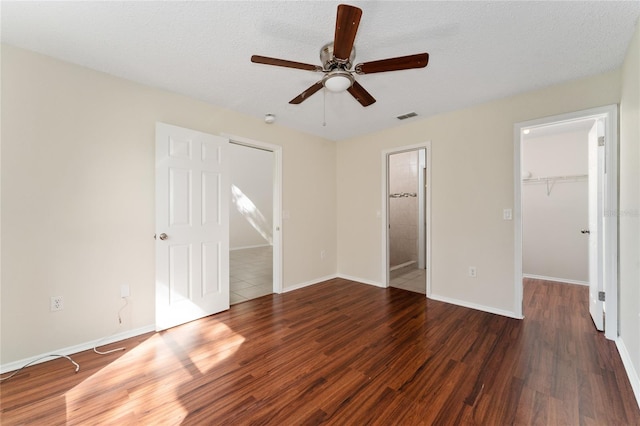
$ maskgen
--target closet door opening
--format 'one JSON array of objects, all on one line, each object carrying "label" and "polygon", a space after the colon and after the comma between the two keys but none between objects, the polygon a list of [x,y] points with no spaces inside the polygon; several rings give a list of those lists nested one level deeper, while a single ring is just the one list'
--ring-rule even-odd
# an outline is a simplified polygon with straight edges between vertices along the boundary
[{"label": "closet door opening", "polygon": [[514,198],[515,270],[514,294],[517,317],[522,317],[523,280],[541,280],[588,286],[589,309],[596,329],[605,331],[606,338],[614,340],[617,336],[617,220],[615,213],[617,206],[617,107],[613,105],[514,124],[515,149],[514,168],[516,182]]}]

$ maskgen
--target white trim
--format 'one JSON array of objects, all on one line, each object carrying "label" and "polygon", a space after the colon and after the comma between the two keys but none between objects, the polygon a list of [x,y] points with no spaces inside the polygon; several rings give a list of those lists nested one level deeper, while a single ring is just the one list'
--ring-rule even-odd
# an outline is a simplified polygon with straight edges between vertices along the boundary
[{"label": "white trim", "polygon": [[272,245],[268,244],[261,244],[259,245],[253,245],[237,247],[230,248],[230,251],[234,251],[241,250],[256,248],[270,247]]},{"label": "white trim", "polygon": [[539,280],[552,281],[562,283],[580,285],[585,286],[589,286],[589,282],[582,281],[562,278],[543,276],[536,275],[530,274],[523,274],[523,278],[537,279]]},{"label": "white trim", "polygon": [[623,338],[617,338],[615,341],[617,347],[628,377],[634,393],[639,409],[640,407],[640,377],[636,371],[629,353],[622,339]]},{"label": "white trim", "polygon": [[499,315],[516,319],[523,319],[523,316],[519,316],[514,312],[498,309],[461,300],[433,294],[430,297],[430,299],[451,304],[463,307],[485,312]]},{"label": "white trim", "polygon": [[[605,214],[605,237],[604,268],[605,292],[609,301],[616,301],[606,305],[605,316],[606,325],[605,332],[605,337],[615,341],[618,337],[618,215]],[[605,168],[606,172],[604,210],[613,208],[617,212],[619,207],[618,202],[618,189],[619,185],[618,168],[618,146],[619,142],[618,125],[618,105],[612,105],[606,108],[607,112],[605,116],[606,138],[609,142],[605,144]]]},{"label": "white trim", "polygon": [[516,316],[523,317],[523,258],[522,235],[522,176],[521,167],[522,157],[521,148],[522,128],[525,126],[517,123],[514,126],[514,199],[513,210],[514,232],[514,311]]},{"label": "white trim", "polygon": [[370,285],[377,287],[384,288],[389,287],[383,283],[371,280],[361,278],[343,274],[338,274],[338,276],[336,277],[343,279],[360,283]]},{"label": "white trim", "polygon": [[[386,149],[381,152],[382,175],[381,190],[382,195],[381,206],[381,243],[382,250],[381,257],[382,261],[381,278],[380,282],[370,281],[364,281],[364,283],[373,285],[385,288],[389,286],[389,260],[388,255],[389,251],[388,228],[388,202],[389,198],[388,179],[388,156],[392,154],[423,149],[425,150],[425,161],[427,186],[426,195],[426,209],[425,213],[426,229],[425,246],[426,244],[426,272],[425,276],[426,284],[426,294],[429,298],[431,294],[431,199],[432,190],[431,167],[432,162],[431,147],[431,141],[426,141],[421,143]],[[359,279],[352,280],[363,281]]]},{"label": "white trim", "polygon": [[[522,201],[521,188],[522,184],[521,167],[521,137],[523,129],[579,120],[592,119],[603,119],[605,123],[606,154],[605,197],[605,212],[617,212],[618,170],[618,121],[617,104],[547,117],[514,124],[514,278],[514,308],[517,315],[522,316],[523,291],[522,284]],[[605,314],[605,337],[611,340],[616,340],[618,335],[618,298],[617,265],[618,249],[617,245],[618,221],[617,215],[605,214],[604,269],[604,283],[607,300],[614,303],[607,303]]]},{"label": "white trim", "polygon": [[296,290],[311,286],[317,284],[334,279],[339,277],[336,275],[330,275],[318,278],[290,286],[283,288],[282,293],[287,293]]},{"label": "white trim", "polygon": [[393,266],[389,268],[390,271],[394,271],[405,267],[417,263],[417,261],[410,261],[397,265]]},{"label": "white trim", "polygon": [[282,178],[283,156],[282,147],[274,144],[259,141],[231,134],[221,133],[221,135],[228,138],[231,143],[235,143],[241,145],[269,151],[273,152],[273,228],[272,232],[273,238],[273,292],[279,294],[283,292],[283,240],[282,236],[283,232],[282,215]]},{"label": "white trim", "polygon": [[98,344],[102,346],[155,331],[155,324],[151,324],[143,327],[118,333],[108,337],[95,340],[51,351],[45,353],[20,360],[0,365],[0,375],[10,371],[14,371],[35,360],[32,365],[38,364],[56,359],[46,357],[50,354],[67,355],[72,355],[84,351],[93,349]]}]

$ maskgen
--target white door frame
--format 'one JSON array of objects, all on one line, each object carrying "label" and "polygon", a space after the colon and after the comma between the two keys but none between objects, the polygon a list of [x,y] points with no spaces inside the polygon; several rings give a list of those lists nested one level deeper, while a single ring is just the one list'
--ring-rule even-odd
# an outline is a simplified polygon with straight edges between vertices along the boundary
[{"label": "white door frame", "polygon": [[617,256],[618,217],[616,213],[618,209],[618,109],[616,104],[568,113],[514,124],[514,266],[514,305],[516,317],[522,318],[523,291],[522,252],[522,177],[521,172],[522,152],[521,147],[523,130],[526,128],[539,127],[565,122],[588,119],[603,119],[605,126],[605,168],[606,172],[604,186],[604,229],[605,233],[604,246],[604,259],[602,267],[604,268],[604,285],[606,296],[605,337],[614,341],[618,335],[618,307]]},{"label": "white door frame", "polygon": [[229,139],[231,143],[264,150],[269,151],[273,153],[273,171],[274,175],[273,180],[273,227],[272,231],[273,239],[273,292],[279,294],[283,292],[282,237],[282,147],[277,145],[228,134],[220,134]]},{"label": "white door frame", "polygon": [[431,141],[427,141],[419,144],[404,146],[383,150],[381,154],[382,172],[382,176],[381,191],[382,195],[381,206],[381,222],[382,260],[381,281],[384,287],[389,287],[389,237],[388,233],[389,225],[388,221],[389,215],[389,192],[388,181],[389,177],[388,162],[388,157],[393,154],[424,149],[425,151],[426,183],[427,187],[425,195],[426,200],[425,217],[426,236],[425,237],[426,259],[426,297],[431,297],[431,194],[432,190],[431,185]]}]

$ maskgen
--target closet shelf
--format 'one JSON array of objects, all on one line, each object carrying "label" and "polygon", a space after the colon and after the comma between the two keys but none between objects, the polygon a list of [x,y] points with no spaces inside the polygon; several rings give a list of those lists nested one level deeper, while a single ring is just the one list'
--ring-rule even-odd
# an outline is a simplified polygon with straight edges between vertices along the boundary
[{"label": "closet shelf", "polygon": [[573,182],[586,180],[588,178],[588,174],[581,174],[579,175],[551,176],[541,177],[537,177],[523,178],[522,181],[523,184],[535,184],[542,183],[546,184],[546,190],[547,196],[550,196],[554,185],[559,182]]},{"label": "closet shelf", "polygon": [[545,183],[548,181],[557,181],[578,180],[587,179],[589,174],[581,174],[579,175],[575,175],[555,176],[537,177],[523,178],[522,181],[524,183]]}]

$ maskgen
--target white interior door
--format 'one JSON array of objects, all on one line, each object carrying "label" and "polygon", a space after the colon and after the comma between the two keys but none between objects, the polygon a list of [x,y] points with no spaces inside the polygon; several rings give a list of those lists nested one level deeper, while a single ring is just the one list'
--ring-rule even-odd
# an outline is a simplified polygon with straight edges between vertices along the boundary
[{"label": "white interior door", "polygon": [[230,182],[226,156],[228,149],[228,139],[157,122],[156,132],[156,330],[162,330],[219,312],[229,308],[229,215]]},{"label": "white interior door", "polygon": [[588,193],[589,205],[589,274],[590,294],[589,309],[595,325],[598,330],[604,330],[604,322],[603,318],[604,302],[599,300],[599,293],[604,291],[603,251],[604,245],[603,235],[604,203],[603,181],[604,171],[604,146],[599,143],[599,137],[603,135],[602,123],[597,119],[588,135],[589,163]]}]

